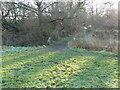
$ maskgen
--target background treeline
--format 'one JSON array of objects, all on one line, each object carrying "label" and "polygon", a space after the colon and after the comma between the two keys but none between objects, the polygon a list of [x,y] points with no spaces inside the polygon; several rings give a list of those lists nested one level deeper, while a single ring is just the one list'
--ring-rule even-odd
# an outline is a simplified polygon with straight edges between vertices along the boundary
[{"label": "background treeline", "polygon": [[[105,46],[104,48],[107,48],[106,44],[109,44],[110,47],[112,41],[112,45],[114,46],[117,41],[117,35],[118,29],[117,31],[118,23],[118,15],[117,10],[112,7],[113,3],[110,2],[102,3],[100,7],[96,6],[98,5],[97,3],[95,8],[93,5],[94,0],[88,1],[90,0],[79,0],[76,2],[71,1],[67,2],[56,2],[58,1],[50,2],[45,2],[44,0],[38,1],[40,2],[33,0],[35,1],[27,2],[17,2],[19,1],[12,2],[0,2],[1,11],[0,12],[2,16],[1,20],[2,26],[2,40],[3,45],[21,46],[40,45],[46,44],[48,37],[52,37],[54,41],[55,40],[58,40],[64,37],[74,34],[76,39],[72,41],[69,42],[69,46],[80,47],[89,48],[93,48],[98,46],[103,48],[103,46]],[[90,37],[93,39],[89,40],[90,43],[87,42],[85,38],[90,39]],[[93,45],[96,43],[99,44],[98,43],[99,42],[103,44],[104,45]],[[105,42],[109,40],[110,38],[110,42]],[[82,46],[81,47],[82,44],[86,44]],[[114,41],[114,45],[113,45],[113,41]],[[96,42],[95,39],[97,39]]]}]

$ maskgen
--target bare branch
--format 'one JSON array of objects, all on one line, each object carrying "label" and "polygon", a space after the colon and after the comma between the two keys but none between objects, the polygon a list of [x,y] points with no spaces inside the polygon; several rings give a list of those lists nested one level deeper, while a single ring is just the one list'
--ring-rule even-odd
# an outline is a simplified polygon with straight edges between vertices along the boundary
[{"label": "bare branch", "polygon": [[78,17],[66,17],[68,18],[65,17],[63,18],[55,19],[50,21],[50,23],[58,21],[64,21],[66,19],[74,19]]},{"label": "bare branch", "polygon": [[55,4],[59,2],[55,2],[50,4],[49,5],[42,9],[42,12],[46,9]]},{"label": "bare branch", "polygon": [[21,2],[17,3],[14,2],[14,4],[16,4],[20,7],[24,9],[29,10],[37,14],[38,15],[37,9],[27,5]]}]

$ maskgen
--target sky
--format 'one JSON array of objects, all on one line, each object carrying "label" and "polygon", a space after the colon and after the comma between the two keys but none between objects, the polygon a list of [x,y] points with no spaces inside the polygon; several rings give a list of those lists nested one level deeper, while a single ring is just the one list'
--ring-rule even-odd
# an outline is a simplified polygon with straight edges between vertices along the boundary
[{"label": "sky", "polygon": [[120,0],[99,0],[97,1],[102,1],[106,2],[109,1],[114,3],[113,7],[116,8],[118,8],[118,3]]},{"label": "sky", "polygon": [[[109,2],[109,1],[114,3],[113,7],[117,9],[118,7],[118,3],[120,0],[92,0],[94,3],[94,6],[97,2],[98,5],[101,5],[102,2]],[[0,0],[4,2],[9,1],[19,1],[23,2],[24,1],[29,2],[33,2],[33,0]],[[67,1],[65,2],[70,1],[72,1],[70,0],[58,0],[58,1],[63,2]],[[50,2],[55,1],[57,0],[42,0],[45,1]],[[78,0],[71,0],[73,1],[77,1]],[[39,1],[41,0],[37,0],[35,1]],[[87,0],[87,1],[91,1],[91,0]]]}]

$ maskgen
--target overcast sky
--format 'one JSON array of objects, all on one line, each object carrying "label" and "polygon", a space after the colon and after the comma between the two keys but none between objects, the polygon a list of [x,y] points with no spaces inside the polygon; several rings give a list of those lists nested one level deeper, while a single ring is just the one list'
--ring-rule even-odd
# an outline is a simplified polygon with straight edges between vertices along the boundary
[{"label": "overcast sky", "polygon": [[112,7],[117,8],[118,8],[118,3],[120,0],[96,0],[99,1],[105,2],[109,1],[114,3],[114,6]]},{"label": "overcast sky", "polygon": [[[102,2],[109,2],[109,1],[114,3],[114,7],[113,5],[114,8],[118,8],[118,3],[120,0],[92,0],[94,3],[93,5],[95,5],[97,2],[97,5],[101,5]],[[23,2],[24,1],[29,2],[33,2],[35,0],[1,0],[4,1],[19,1]],[[58,0],[58,1],[63,2],[68,1],[72,1],[70,0]],[[42,1],[53,2],[51,1],[55,1],[57,0],[44,0]],[[71,0],[74,1],[79,1],[77,0]],[[41,0],[37,0],[35,1],[39,1]],[[87,1],[91,1],[91,0],[87,0]]]}]

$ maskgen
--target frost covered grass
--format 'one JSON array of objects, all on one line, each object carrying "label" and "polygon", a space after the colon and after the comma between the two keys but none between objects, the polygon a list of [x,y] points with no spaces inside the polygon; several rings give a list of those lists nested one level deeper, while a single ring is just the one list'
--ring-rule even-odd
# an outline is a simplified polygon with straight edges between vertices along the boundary
[{"label": "frost covered grass", "polygon": [[22,52],[27,50],[31,50],[44,48],[47,46],[44,45],[42,46],[38,46],[26,47],[20,47],[8,46],[4,46],[3,45],[2,50],[3,48],[2,53],[13,52]]}]

